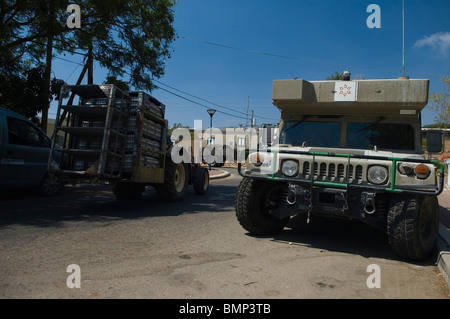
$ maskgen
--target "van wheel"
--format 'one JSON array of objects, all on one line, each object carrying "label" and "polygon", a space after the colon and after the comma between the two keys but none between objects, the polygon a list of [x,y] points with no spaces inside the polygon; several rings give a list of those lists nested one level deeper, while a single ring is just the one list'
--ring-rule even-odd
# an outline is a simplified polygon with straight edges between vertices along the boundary
[{"label": "van wheel", "polygon": [[425,260],[430,256],[434,249],[438,234],[439,220],[439,204],[436,196],[411,197],[407,196],[393,196],[390,205],[388,213],[388,231],[389,241],[392,248],[399,256],[412,260],[419,261]]},{"label": "van wheel", "polygon": [[40,189],[40,194],[43,196],[49,197],[58,195],[62,190],[63,188],[63,183],[61,177],[57,175],[53,174],[50,174],[46,173],[41,182]]}]

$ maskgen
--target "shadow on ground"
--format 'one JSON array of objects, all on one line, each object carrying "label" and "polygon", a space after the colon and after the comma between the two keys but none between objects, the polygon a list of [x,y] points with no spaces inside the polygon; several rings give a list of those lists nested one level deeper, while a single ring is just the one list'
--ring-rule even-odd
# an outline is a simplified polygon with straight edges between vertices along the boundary
[{"label": "shadow on ground", "polygon": [[306,216],[294,216],[283,231],[275,236],[264,236],[272,240],[289,245],[297,245],[319,249],[324,253],[332,252],[345,253],[352,255],[359,255],[366,258],[379,258],[407,262],[416,265],[427,266],[436,264],[437,254],[435,254],[425,261],[417,262],[401,258],[392,251],[386,233],[360,221],[313,216],[311,218],[310,223],[306,223]]},{"label": "shadow on ground", "polygon": [[125,219],[132,219],[163,216],[172,216],[204,212],[215,213],[223,212],[223,206],[228,206],[234,202],[235,186],[211,185],[207,195],[199,196],[195,194],[192,187],[188,187],[185,198],[179,202],[168,202],[161,198],[153,187],[148,187],[140,199],[131,201],[118,201],[108,186],[96,186],[84,185],[80,187],[71,186],[66,188],[62,194],[56,197],[43,197],[22,192],[3,194],[0,198],[0,227],[16,224],[34,225],[40,227],[64,227],[64,222],[75,221],[84,221],[88,222],[111,221]]}]

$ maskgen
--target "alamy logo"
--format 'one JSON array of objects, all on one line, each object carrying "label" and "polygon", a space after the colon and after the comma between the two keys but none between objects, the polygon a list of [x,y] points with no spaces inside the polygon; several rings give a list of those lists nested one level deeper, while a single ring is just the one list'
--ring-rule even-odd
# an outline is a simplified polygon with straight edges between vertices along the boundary
[{"label": "alamy logo", "polygon": [[375,264],[371,264],[367,266],[366,272],[371,273],[368,277],[366,281],[367,287],[370,288],[381,288],[381,269],[379,265]]},{"label": "alamy logo", "polygon": [[367,27],[370,28],[381,28],[381,10],[379,5],[375,4],[370,4],[367,8],[366,12],[371,13],[368,17],[366,21]]},{"label": "alamy logo", "polygon": [[66,281],[67,287],[70,288],[81,288],[81,270],[78,264],[72,264],[68,266],[67,267],[66,272],[71,273],[68,277]]},{"label": "alamy logo", "polygon": [[81,28],[81,13],[80,6],[75,4],[70,4],[67,8],[66,12],[68,12],[72,14],[67,18],[66,23],[67,27],[71,29],[76,28]]}]

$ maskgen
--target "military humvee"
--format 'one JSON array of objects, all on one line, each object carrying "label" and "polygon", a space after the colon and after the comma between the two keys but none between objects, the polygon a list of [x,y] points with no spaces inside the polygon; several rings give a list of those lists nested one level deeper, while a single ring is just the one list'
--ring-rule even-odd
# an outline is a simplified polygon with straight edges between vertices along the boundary
[{"label": "military humvee", "polygon": [[[236,214],[241,226],[254,235],[269,235],[281,232],[293,215],[304,214],[309,218],[315,215],[358,219],[386,232],[393,251],[403,258],[414,260],[425,260],[432,252],[438,235],[439,217],[439,207],[437,197],[443,190],[444,166],[437,161],[426,160],[422,148],[421,119],[420,112],[427,103],[429,80],[402,78],[387,80],[330,81],[278,80],[273,81],[273,103],[281,112],[278,141],[265,151],[250,152],[244,169],[239,165],[239,173],[244,177],[238,188],[235,201]],[[429,152],[437,152],[442,145],[442,136],[429,134]]]}]

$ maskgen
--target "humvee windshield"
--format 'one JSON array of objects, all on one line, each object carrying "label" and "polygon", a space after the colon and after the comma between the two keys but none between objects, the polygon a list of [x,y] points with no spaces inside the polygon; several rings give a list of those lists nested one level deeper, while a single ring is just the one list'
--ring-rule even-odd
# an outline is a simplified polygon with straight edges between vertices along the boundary
[{"label": "humvee windshield", "polygon": [[[397,150],[414,151],[415,147],[414,138],[414,130],[410,125],[403,123],[340,122],[322,121],[318,122],[314,121],[293,121],[284,123],[280,137],[280,144],[289,144],[295,146],[307,146],[341,148],[366,149],[372,150],[375,147],[380,150]],[[342,134],[344,138],[340,138]]]}]

